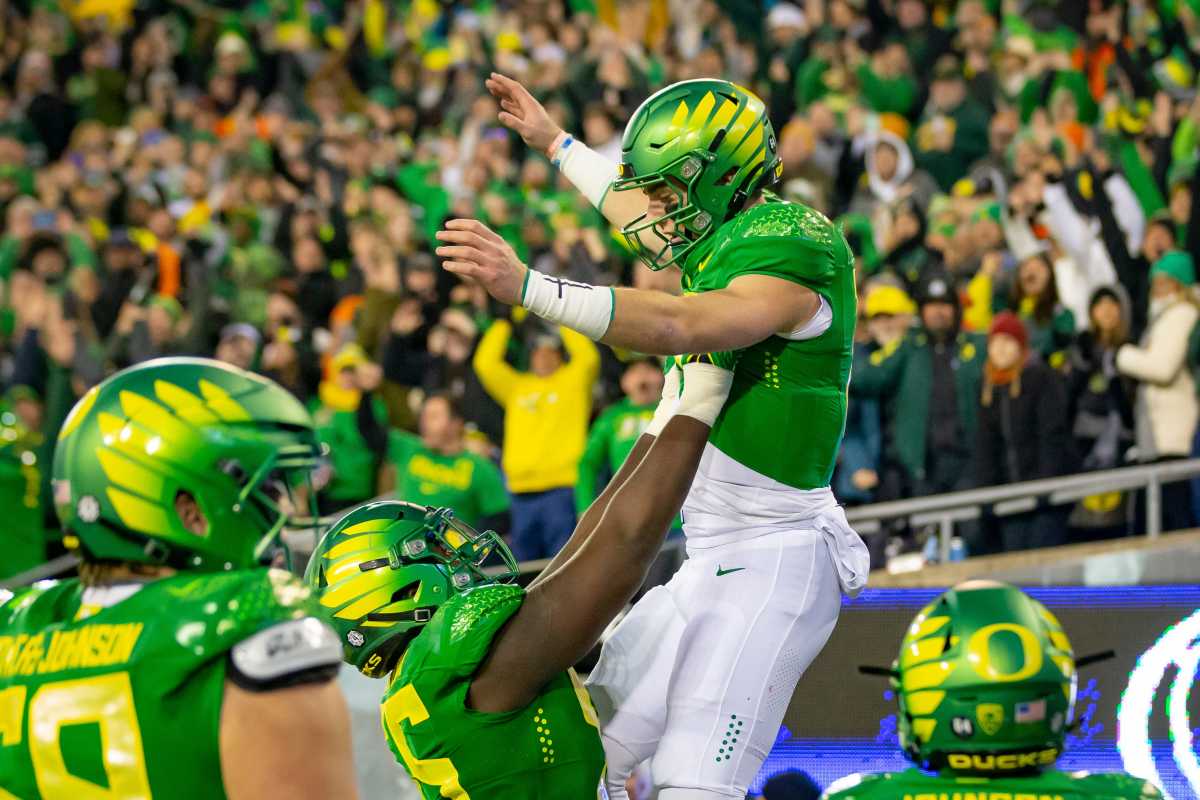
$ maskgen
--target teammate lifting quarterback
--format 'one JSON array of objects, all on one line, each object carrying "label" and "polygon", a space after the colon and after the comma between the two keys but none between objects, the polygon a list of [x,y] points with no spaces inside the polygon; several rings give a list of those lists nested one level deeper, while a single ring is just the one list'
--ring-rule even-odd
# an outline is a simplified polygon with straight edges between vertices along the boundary
[{"label": "teammate lifting quarterback", "polygon": [[486,84],[501,106],[500,120],[553,162],[605,216],[651,269],[680,268],[683,296],[562,281],[525,267],[501,237],[475,220],[452,219],[438,236],[446,270],[479,280],[493,296],[616,347],[663,355],[739,351],[729,400],[717,418],[682,512],[689,558],[671,581],[642,597],[607,642],[588,684],[601,721],[609,797],[625,798],[625,779],[640,762],[650,759],[652,779],[663,800],[742,798],[774,741],[797,681],[827,640],[837,620],[841,593],[856,594],[866,581],[867,551],[834,499],[829,484],[843,430],[856,306],[852,254],[842,234],[824,215],[803,205],[785,202],[768,190],[782,172],[774,134],[762,101],[742,87],[722,80],[686,80],[655,93],[637,109],[624,131],[621,164],[612,164],[560,129],[522,84],[494,73]]}]

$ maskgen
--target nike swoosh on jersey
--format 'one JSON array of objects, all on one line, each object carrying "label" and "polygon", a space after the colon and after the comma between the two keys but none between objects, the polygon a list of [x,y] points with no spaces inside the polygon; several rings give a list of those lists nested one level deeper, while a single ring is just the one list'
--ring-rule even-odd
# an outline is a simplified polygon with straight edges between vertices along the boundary
[{"label": "nike swoosh on jersey", "polygon": [[728,569],[722,569],[719,564],[716,574],[718,577],[729,574],[735,572],[740,571],[745,569],[744,567],[740,567]]}]

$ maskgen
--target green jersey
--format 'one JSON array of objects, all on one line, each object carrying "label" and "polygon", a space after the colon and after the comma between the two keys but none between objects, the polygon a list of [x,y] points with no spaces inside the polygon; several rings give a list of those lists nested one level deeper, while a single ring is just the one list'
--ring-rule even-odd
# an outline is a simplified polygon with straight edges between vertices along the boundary
[{"label": "green jersey", "polygon": [[766,201],[735,216],[689,254],[683,268],[682,287],[687,294],[721,289],[741,275],[766,275],[797,283],[821,296],[823,313],[833,321],[815,337],[799,330],[788,339],[777,334],[741,351],[729,397],[712,430],[710,442],[731,459],[770,479],[802,491],[829,486],[845,424],[847,394],[857,313],[853,257],[844,236],[828,218],[811,208],[765,193]]},{"label": "green jersey", "polygon": [[457,516],[474,526],[480,519],[508,510],[510,502],[501,472],[495,464],[479,455],[465,450],[453,456],[442,455],[424,446],[419,437],[407,432],[393,429],[389,432],[388,459],[397,467],[396,498],[421,505],[453,508]]},{"label": "green jersey", "polygon": [[426,800],[493,800],[556,800],[597,797],[604,761],[596,714],[585,688],[571,669],[555,677],[527,707],[503,713],[483,713],[468,708],[467,694],[472,678],[488,654],[494,636],[521,607],[525,590],[508,584],[478,587],[448,600],[410,645],[395,672],[381,706],[383,725],[392,751],[418,784]]},{"label": "green jersey", "polygon": [[306,586],[286,572],[261,568],[217,574],[180,574],[151,582],[84,589],[76,579],[23,589],[0,606],[0,799],[87,798],[94,800],[218,800],[224,797],[218,740],[222,700],[227,675],[241,684],[240,675],[264,676],[262,667],[274,668],[269,659],[298,656],[312,666],[306,648],[312,625],[327,633],[321,664],[328,669],[340,663],[340,645],[331,629],[314,619],[319,607]]},{"label": "green jersey", "polygon": [[1099,774],[1078,773],[1068,774],[1053,769],[1031,776],[998,778],[931,776],[914,768],[902,772],[848,777],[834,783],[825,794],[825,800],[1158,800],[1163,796],[1153,783],[1121,773]]},{"label": "green jersey", "polygon": [[579,465],[579,476],[575,489],[577,511],[582,514],[600,492],[599,478],[606,470],[611,476],[617,472],[652,418],[657,404],[635,405],[626,397],[606,409],[594,422],[589,432],[584,452]]}]

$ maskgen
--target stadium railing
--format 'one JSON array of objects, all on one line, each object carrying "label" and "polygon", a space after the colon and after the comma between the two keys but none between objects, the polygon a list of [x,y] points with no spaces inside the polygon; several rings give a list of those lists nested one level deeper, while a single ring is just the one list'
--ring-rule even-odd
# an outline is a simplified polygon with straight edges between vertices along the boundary
[{"label": "stadium railing", "polygon": [[[1067,476],[847,508],[847,518],[860,533],[868,535],[879,531],[885,521],[903,519],[911,526],[937,525],[940,559],[944,563],[949,560],[955,523],[977,519],[987,514],[1001,517],[1033,510],[1043,503],[1062,505],[1093,495],[1111,492],[1145,490],[1145,535],[1154,539],[1162,533],[1162,484],[1200,477],[1199,458],[1076,474]],[[0,589],[10,589],[68,573],[78,564],[75,555],[65,555],[0,582]],[[550,561],[545,559],[520,563],[521,573],[539,573]],[[292,545],[306,557],[314,543],[302,540]],[[666,545],[668,550],[681,548],[681,540],[673,540]]]},{"label": "stadium railing", "polygon": [[977,519],[989,512],[1000,517],[1031,511],[1043,502],[1053,505],[1064,505],[1097,494],[1145,489],[1145,533],[1153,539],[1162,533],[1162,484],[1200,477],[1200,458],[1113,469],[962,491],[898,501],[865,505],[847,509],[847,518],[860,533],[869,534],[879,530],[884,521],[906,518],[910,526],[938,525],[940,559],[943,563],[949,560],[955,523]]}]

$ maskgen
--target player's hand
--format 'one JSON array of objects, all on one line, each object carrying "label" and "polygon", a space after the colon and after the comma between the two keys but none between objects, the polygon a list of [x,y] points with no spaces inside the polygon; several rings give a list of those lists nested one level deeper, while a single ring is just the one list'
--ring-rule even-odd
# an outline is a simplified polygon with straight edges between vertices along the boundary
[{"label": "player's hand", "polygon": [[498,118],[502,124],[518,133],[528,146],[542,153],[546,152],[562,130],[551,118],[542,104],[534,98],[522,84],[494,71],[485,82],[486,87],[502,106]]},{"label": "player's hand", "polygon": [[508,304],[519,304],[527,270],[510,245],[499,235],[477,220],[453,219],[447,222],[445,228],[436,234],[438,240],[444,243],[436,249],[437,255],[443,258],[443,267],[452,273],[477,280],[496,300]]}]

